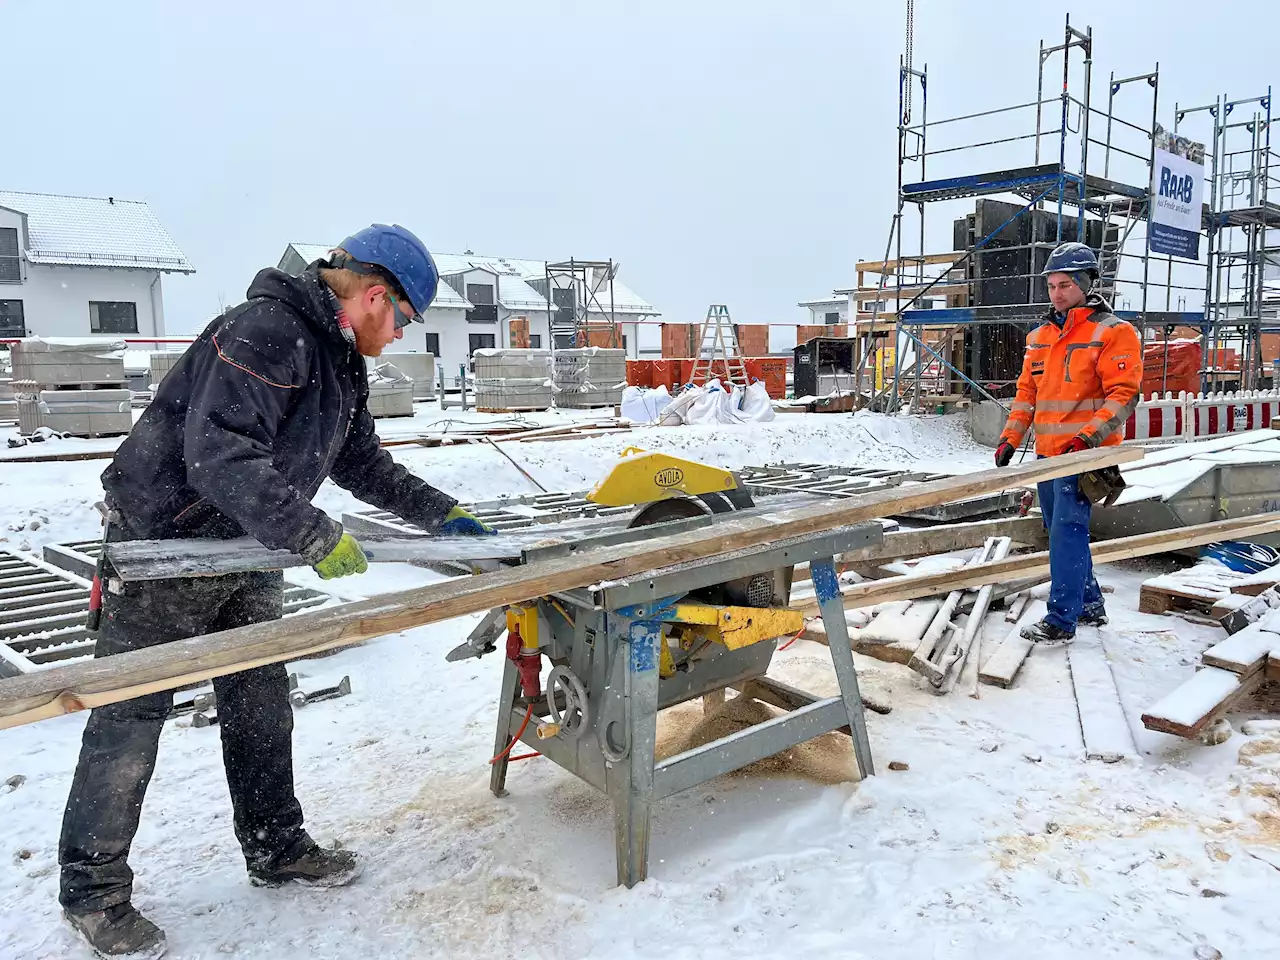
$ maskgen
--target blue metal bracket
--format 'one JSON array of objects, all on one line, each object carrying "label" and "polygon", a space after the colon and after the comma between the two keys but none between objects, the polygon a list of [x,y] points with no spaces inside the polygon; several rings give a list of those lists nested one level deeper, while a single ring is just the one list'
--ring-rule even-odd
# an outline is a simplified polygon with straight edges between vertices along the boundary
[{"label": "blue metal bracket", "polygon": [[631,624],[629,630],[629,668],[631,673],[639,673],[657,669],[659,645],[661,641],[661,623],[653,621],[639,621]]},{"label": "blue metal bracket", "polygon": [[817,598],[820,604],[838,598],[840,594],[838,577],[831,561],[810,562],[811,578]]},{"label": "blue metal bracket", "polygon": [[679,596],[671,596],[619,608],[613,612],[617,615],[630,620],[661,620],[664,616],[673,612],[677,604],[683,599],[683,595]]}]

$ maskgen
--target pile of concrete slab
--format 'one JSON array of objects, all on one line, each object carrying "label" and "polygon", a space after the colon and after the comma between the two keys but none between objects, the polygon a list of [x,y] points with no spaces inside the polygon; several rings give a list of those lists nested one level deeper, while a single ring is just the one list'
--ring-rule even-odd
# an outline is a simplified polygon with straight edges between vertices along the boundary
[{"label": "pile of concrete slab", "polygon": [[431,353],[385,353],[381,358],[412,382],[412,400],[430,400],[436,397],[436,358]]},{"label": "pile of concrete slab", "polygon": [[13,389],[16,402],[20,435],[32,435],[43,427],[76,437],[108,436],[128,433],[132,426],[131,393],[125,384],[124,341],[50,338],[29,338],[12,344]]},{"label": "pile of concrete slab", "polygon": [[368,374],[369,392],[367,406],[370,413],[375,419],[390,417],[413,417],[414,385],[415,381],[409,378],[392,363],[383,363],[375,366]]}]

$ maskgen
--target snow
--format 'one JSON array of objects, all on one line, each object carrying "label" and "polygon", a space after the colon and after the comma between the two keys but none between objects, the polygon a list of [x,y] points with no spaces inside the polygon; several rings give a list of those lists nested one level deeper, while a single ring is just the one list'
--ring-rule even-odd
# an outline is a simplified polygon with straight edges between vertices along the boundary
[{"label": "snow", "polygon": [[[136,904],[168,931],[172,956],[197,959],[279,957],[352,960],[375,957],[680,958],[723,956],[838,958],[1190,957],[1208,943],[1232,958],[1270,956],[1280,939],[1280,808],[1274,787],[1280,772],[1280,734],[1263,725],[1212,748],[1136,728],[1137,757],[1112,766],[1086,762],[1065,649],[1034,650],[1012,688],[936,697],[903,666],[856,658],[863,692],[894,707],[890,716],[867,715],[878,775],[861,783],[828,783],[816,774],[734,775],[661,801],[653,815],[650,879],[631,890],[615,887],[612,813],[605,798],[543,759],[514,764],[503,800],[487,792],[502,654],[449,664],[442,658],[478,621],[474,615],[386,637],[292,667],[308,690],[351,676],[353,694],[296,711],[295,777],[312,835],[362,851],[368,866],[358,883],[332,891],[250,888],[232,832],[216,728],[196,729],[184,718],[167,723],[133,854]],[[987,467],[989,451],[972,443],[957,418],[792,415],[752,427],[656,427],[571,441],[505,444],[504,448],[549,489],[586,489],[628,445],[735,467],[783,460],[961,470]],[[0,957],[45,960],[86,957],[58,916],[56,848],[61,815],[86,718],[79,714],[0,732]],[[1113,623],[1099,632],[1126,715],[1131,719],[1191,676],[1201,651],[1223,637],[1219,628],[1136,612],[1139,585],[1168,566],[1153,560],[1099,568]],[[0,471],[0,547],[36,552],[45,543],[93,537],[102,461],[5,465]],[[489,445],[393,449],[395,458],[446,491],[472,500],[526,492],[533,487]],[[774,676],[823,696],[835,690],[827,648],[801,639],[775,658]],[[379,565],[363,577],[324,584],[352,598],[425,584],[435,575],[412,567]],[[317,501],[335,515],[358,504],[328,484]],[[689,710],[663,715],[661,737],[678,737]],[[290,577],[319,586],[305,570]],[[536,422],[568,422],[557,413]]]}]

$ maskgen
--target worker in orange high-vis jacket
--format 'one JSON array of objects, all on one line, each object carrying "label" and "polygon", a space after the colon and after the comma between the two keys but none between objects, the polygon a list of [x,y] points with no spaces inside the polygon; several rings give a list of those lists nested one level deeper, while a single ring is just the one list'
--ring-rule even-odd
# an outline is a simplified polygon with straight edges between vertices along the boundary
[{"label": "worker in orange high-vis jacket", "polygon": [[[1007,466],[1030,428],[1034,426],[1036,453],[1039,458],[1121,443],[1125,425],[1139,400],[1142,375],[1141,340],[1132,325],[1116,317],[1105,299],[1091,291],[1099,276],[1097,257],[1084,243],[1067,242],[1053,250],[1044,269],[1052,309],[1044,322],[1028,335],[1016,397],[994,458],[998,467]],[[1038,483],[1039,500],[1049,540],[1051,587],[1046,618],[1022,629],[1022,636],[1039,643],[1064,643],[1073,638],[1078,624],[1101,625],[1107,622],[1103,597],[1093,573],[1089,542],[1091,503],[1081,492],[1077,476]]]}]

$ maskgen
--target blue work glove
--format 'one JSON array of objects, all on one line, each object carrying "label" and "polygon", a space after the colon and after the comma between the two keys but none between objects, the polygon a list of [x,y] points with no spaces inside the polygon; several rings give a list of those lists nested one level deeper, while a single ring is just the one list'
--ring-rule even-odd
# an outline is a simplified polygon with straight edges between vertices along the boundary
[{"label": "blue work glove", "polygon": [[496,535],[497,531],[479,520],[473,515],[460,507],[455,505],[450,511],[440,529],[441,534],[452,536],[471,536]]}]

